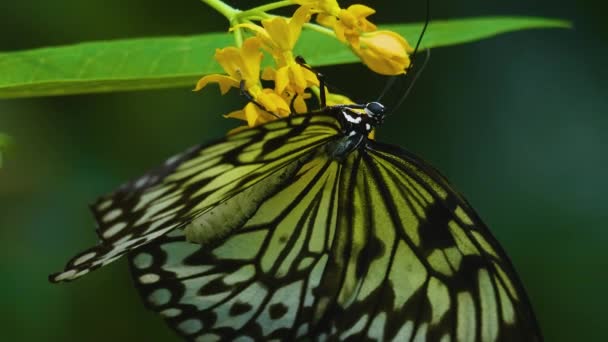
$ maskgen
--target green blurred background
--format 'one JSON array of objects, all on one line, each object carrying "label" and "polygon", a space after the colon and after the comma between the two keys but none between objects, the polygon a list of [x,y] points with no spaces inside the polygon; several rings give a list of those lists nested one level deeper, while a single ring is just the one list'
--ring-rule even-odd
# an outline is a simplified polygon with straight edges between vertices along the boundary
[{"label": "green blurred background", "polygon": [[[529,293],[548,341],[606,341],[606,283],[608,279],[607,224],[608,115],[606,49],[607,29],[604,2],[567,0],[559,3],[551,0],[495,2],[476,0],[461,2],[434,0],[433,18],[444,19],[484,15],[536,15],[573,20],[574,30],[537,30],[514,33],[472,44],[434,50],[429,65],[407,101],[379,132],[379,139],[401,145],[434,164],[463,192],[508,251]],[[219,137],[238,123],[220,117],[245,103],[235,93],[220,99],[216,88],[193,94],[188,88],[140,92],[8,100],[0,100],[0,131],[12,136],[15,143],[6,155],[0,174],[0,323],[2,340],[177,340],[157,315],[145,310],[131,284],[126,263],[122,260],[71,284],[53,285],[47,282],[47,274],[61,269],[69,257],[96,242],[93,223],[86,206],[97,196],[138,175],[173,154],[195,144]],[[151,0],[33,1],[0,3],[0,51],[8,51],[93,40],[162,35],[182,35],[225,30],[225,20],[196,0],[169,1]],[[357,64],[323,69],[330,82],[356,99],[374,99],[386,81]],[[377,22],[421,21],[424,17],[424,0],[399,3],[386,1],[373,4],[379,13],[373,19]],[[253,2],[241,0],[240,5],[249,7]]]}]

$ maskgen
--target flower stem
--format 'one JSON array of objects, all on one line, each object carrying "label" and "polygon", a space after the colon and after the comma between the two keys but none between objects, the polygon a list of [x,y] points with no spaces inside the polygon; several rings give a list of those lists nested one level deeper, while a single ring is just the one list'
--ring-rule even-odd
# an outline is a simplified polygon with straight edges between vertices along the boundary
[{"label": "flower stem", "polygon": [[296,5],[290,0],[282,0],[284,1],[279,1],[263,5],[244,11],[243,13],[254,12],[266,12],[271,11],[276,9],[293,5]]},{"label": "flower stem", "polygon": [[220,0],[201,0],[201,1],[209,6],[228,19],[228,21],[232,23],[234,17],[241,11],[239,10],[231,7]]},{"label": "flower stem", "polygon": [[[229,21],[231,28],[243,22],[247,22],[250,20],[257,20],[265,18],[275,17],[267,13],[269,11],[288,6],[294,5],[293,0],[282,0],[252,8],[244,11],[239,10],[228,5],[221,0],[199,0],[208,5],[226,18]],[[322,26],[309,23],[304,24],[304,26],[309,29],[335,38],[335,33],[331,30]],[[240,27],[233,30],[236,46],[242,46],[243,38],[243,33]]]},{"label": "flower stem", "polygon": [[[209,6],[225,17],[229,22],[230,26],[234,26],[239,24],[239,15],[241,11],[230,6],[226,4],[220,0],[200,0]],[[242,47],[243,37],[242,31],[240,28],[236,28],[233,33],[235,41],[235,46]]]},{"label": "flower stem", "polygon": [[335,38],[336,36],[333,30],[327,28],[316,24],[309,23],[305,23],[304,26],[306,28],[319,33],[330,36]]}]

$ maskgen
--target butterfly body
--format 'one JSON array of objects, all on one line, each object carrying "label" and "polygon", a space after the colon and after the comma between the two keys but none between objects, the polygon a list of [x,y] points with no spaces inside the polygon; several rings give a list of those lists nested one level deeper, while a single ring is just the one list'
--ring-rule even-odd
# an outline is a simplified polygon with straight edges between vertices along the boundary
[{"label": "butterfly body", "polygon": [[197,146],[100,200],[91,207],[100,226],[101,244],[72,258],[64,272],[51,276],[52,281],[72,280],[127,253],[129,257],[133,278],[147,307],[160,313],[169,325],[187,340],[278,340],[311,339],[319,340],[538,341],[542,339],[527,297],[507,256],[471,207],[434,168],[405,150],[366,138],[384,118],[384,109],[373,103],[358,107],[364,115],[347,106],[328,107],[321,112],[297,115],[233,134],[212,144]]},{"label": "butterfly body", "polygon": [[371,102],[364,105],[344,105],[325,107],[321,112],[327,115],[334,116],[340,123],[342,135],[334,141],[327,144],[325,150],[329,157],[339,160],[343,160],[349,153],[358,148],[364,147],[370,133],[376,128],[381,125],[384,119],[385,111],[384,106],[377,102]]}]

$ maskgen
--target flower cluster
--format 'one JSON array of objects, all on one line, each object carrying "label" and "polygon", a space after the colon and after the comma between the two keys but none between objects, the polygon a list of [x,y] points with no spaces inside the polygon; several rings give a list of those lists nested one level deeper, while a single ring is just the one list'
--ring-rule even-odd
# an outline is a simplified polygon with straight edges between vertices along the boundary
[{"label": "flower cluster", "polygon": [[[294,54],[294,48],[303,28],[315,16],[316,22],[324,27],[332,29],[335,37],[342,42],[349,45],[365,64],[378,73],[392,75],[404,73],[410,62],[408,54],[412,50],[406,40],[394,32],[379,30],[366,18],[375,12],[372,8],[362,5],[353,5],[345,9],[340,8],[335,0],[293,0],[287,2],[300,5],[291,18],[269,15],[258,8],[243,12],[236,10],[228,14],[232,16],[229,20],[234,24],[231,30],[236,33],[248,32],[251,36],[243,40],[237,39],[237,45],[216,50],[215,58],[225,71],[226,75],[215,74],[203,76],[198,82],[194,90],[199,90],[212,83],[218,83],[222,95],[232,88],[238,88],[249,97],[250,101],[243,109],[228,113],[227,117],[245,120],[250,128],[275,119],[285,117],[293,113],[304,113],[309,111],[306,101],[311,97],[311,93],[318,97],[321,92],[327,89],[319,89],[319,80],[309,67],[300,63]],[[344,96],[326,93],[327,105],[353,103]],[[264,52],[272,56],[274,63],[274,67],[261,68]],[[274,83],[274,88],[264,87],[270,80]],[[263,17],[259,25],[251,20]],[[285,5],[285,0],[274,4]]]},{"label": "flower cluster", "polygon": [[404,73],[409,66],[410,60],[408,54],[414,50],[403,37],[392,31],[380,30],[366,18],[375,13],[375,9],[359,4],[354,4],[345,9],[340,8],[336,0],[293,0],[298,4],[311,6],[317,15],[316,21],[323,26],[333,29],[338,39],[343,42],[349,44],[351,48],[369,68],[380,74],[387,75],[395,75]]}]

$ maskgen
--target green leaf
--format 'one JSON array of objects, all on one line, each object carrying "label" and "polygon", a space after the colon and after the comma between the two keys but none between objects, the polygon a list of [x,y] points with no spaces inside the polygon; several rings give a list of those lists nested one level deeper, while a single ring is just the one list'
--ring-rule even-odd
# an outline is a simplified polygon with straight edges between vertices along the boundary
[{"label": "green leaf", "polygon": [[[43,48],[18,52],[0,53],[0,98],[9,98],[118,91],[180,87],[192,87],[202,75],[223,72],[213,57],[215,49],[231,45],[234,41],[230,33],[212,33],[187,37],[165,37],[92,42],[66,46]],[[570,26],[568,22],[550,19],[525,17],[485,17],[432,22],[422,42],[422,48],[438,47],[466,43],[513,31],[536,28],[566,28]],[[304,31],[295,52],[304,56],[310,65],[319,66],[358,62],[357,57],[346,47],[335,39],[312,31]],[[386,25],[380,28],[394,30],[406,37],[412,44],[416,41],[422,27],[422,23]]]},{"label": "green leaf", "polygon": [[[528,29],[551,28],[571,28],[571,23],[562,20],[532,17],[483,17],[474,18],[447,20],[437,20],[430,23],[421,43],[420,49],[426,49],[468,43],[489,38],[501,34]],[[319,66],[359,62],[358,58],[348,49],[340,49],[335,47],[335,39],[330,39],[316,40],[308,35],[303,35],[299,43],[306,42],[299,53],[306,58],[307,63],[314,66]],[[419,23],[413,24],[402,24],[382,25],[380,29],[392,30],[400,34],[407,39],[410,44],[414,46],[421,32],[423,24]]]},{"label": "green leaf", "polygon": [[[421,44],[422,49],[430,48],[441,47],[472,42],[493,37],[505,33],[529,29],[554,28],[572,28],[571,23],[563,20],[533,17],[482,17],[480,18],[474,18],[455,20],[448,20],[434,21],[430,24]],[[392,25],[385,28],[394,30],[408,38],[411,44],[414,44],[420,32],[415,28],[398,25]]]}]

